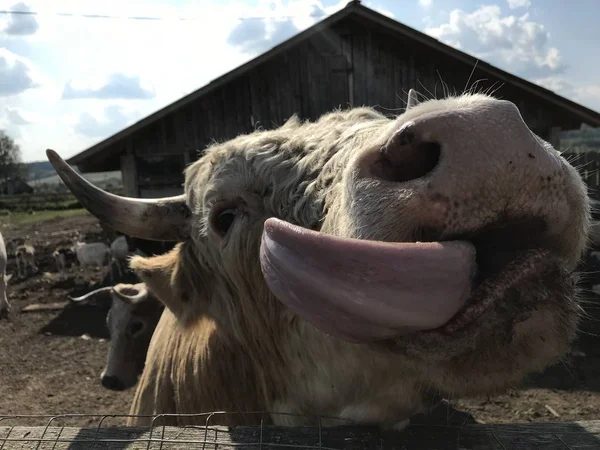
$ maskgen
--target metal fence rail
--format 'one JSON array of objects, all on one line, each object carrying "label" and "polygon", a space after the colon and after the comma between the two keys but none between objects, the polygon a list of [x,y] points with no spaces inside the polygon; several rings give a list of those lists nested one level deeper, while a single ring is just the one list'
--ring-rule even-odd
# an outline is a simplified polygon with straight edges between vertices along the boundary
[{"label": "metal fence rail", "polygon": [[[383,430],[377,427],[359,427],[350,425],[331,427],[322,426],[323,418],[317,419],[317,426],[287,427],[265,425],[263,420],[259,420],[260,425],[230,428],[210,424],[222,414],[237,414],[228,412],[213,412],[200,414],[152,416],[148,427],[123,427],[123,422],[129,416],[70,414],[51,416],[0,416],[0,450],[119,449],[153,450],[172,449],[318,449],[435,449],[442,450],[473,449],[500,450],[542,448],[546,450],[563,449],[600,449],[600,421],[484,425],[478,424],[463,425],[459,423],[433,424],[426,421],[416,421],[403,431]],[[194,420],[196,425],[174,426],[157,425],[158,420],[178,418],[184,420]],[[91,424],[85,427],[67,426],[69,420],[89,419]],[[248,412],[239,414],[256,414],[258,419],[269,417],[267,412]]]}]

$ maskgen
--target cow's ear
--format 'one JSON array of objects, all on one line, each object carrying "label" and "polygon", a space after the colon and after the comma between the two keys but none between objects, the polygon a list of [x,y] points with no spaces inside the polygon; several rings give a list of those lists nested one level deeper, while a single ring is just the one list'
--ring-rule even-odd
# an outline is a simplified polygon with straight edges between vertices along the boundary
[{"label": "cow's ear", "polygon": [[145,301],[148,299],[148,290],[145,283],[130,284],[120,283],[113,287],[113,293],[120,299],[124,302],[131,305],[135,305]]},{"label": "cow's ear", "polygon": [[300,119],[296,113],[294,113],[280,128],[281,130],[292,129],[298,128],[301,124],[301,123]]},{"label": "cow's ear", "polygon": [[195,256],[193,244],[185,242],[176,245],[172,250],[165,254],[149,257],[133,256],[130,261],[130,266],[156,297],[179,319],[185,320],[205,311],[207,306],[205,291],[206,276],[205,271]]},{"label": "cow's ear", "polygon": [[418,95],[419,95],[417,91],[411,88],[408,93],[408,96],[406,110],[416,106],[420,103],[419,100]]}]

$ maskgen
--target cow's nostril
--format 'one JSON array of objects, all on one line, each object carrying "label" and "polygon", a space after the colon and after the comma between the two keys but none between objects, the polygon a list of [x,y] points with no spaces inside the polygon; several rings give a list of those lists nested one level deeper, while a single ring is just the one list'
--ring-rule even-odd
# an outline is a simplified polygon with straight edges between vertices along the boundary
[{"label": "cow's nostril", "polygon": [[405,182],[425,176],[437,166],[440,156],[440,145],[435,142],[420,140],[411,129],[407,127],[395,134],[380,150],[380,156],[373,165],[372,170],[372,175],[387,181],[396,182]]}]

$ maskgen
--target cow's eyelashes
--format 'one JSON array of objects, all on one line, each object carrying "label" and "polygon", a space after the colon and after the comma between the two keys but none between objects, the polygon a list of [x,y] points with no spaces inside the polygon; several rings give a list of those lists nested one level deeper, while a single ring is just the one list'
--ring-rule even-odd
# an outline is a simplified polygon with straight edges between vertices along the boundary
[{"label": "cow's eyelashes", "polygon": [[237,208],[228,208],[227,210],[221,211],[217,217],[217,225],[218,231],[222,234],[226,234],[231,226],[232,226],[237,214]]},{"label": "cow's eyelashes", "polygon": [[223,237],[226,235],[233,224],[236,218],[239,210],[235,207],[228,207],[220,209],[214,213],[211,222],[212,226],[214,230],[219,236]]}]

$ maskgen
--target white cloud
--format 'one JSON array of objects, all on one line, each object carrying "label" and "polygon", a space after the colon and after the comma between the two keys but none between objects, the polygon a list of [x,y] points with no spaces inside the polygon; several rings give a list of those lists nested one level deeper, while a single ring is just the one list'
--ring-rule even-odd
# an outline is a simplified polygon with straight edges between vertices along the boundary
[{"label": "white cloud", "polygon": [[74,125],[75,132],[83,136],[91,138],[103,138],[113,134],[128,126],[141,116],[137,111],[127,111],[122,107],[114,104],[105,107],[101,117],[97,117],[87,112],[83,112],[80,116],[78,120]]},{"label": "white cloud", "polygon": [[428,7],[431,6],[432,2],[432,0],[418,0],[420,6],[424,7]]},{"label": "white cloud", "polygon": [[391,11],[377,4],[375,4],[371,2],[365,2],[364,5],[373,10],[379,12],[379,13],[393,19],[397,18],[396,17],[396,15]]},{"label": "white cloud", "polygon": [[10,123],[17,126],[27,125],[31,123],[31,122],[23,117],[20,111],[16,109],[12,109],[7,107],[6,109],[5,107],[5,114],[8,121]]},{"label": "white cloud", "polygon": [[581,85],[575,86],[571,83],[561,76],[552,76],[533,80],[537,84],[558,94],[599,112],[600,112],[600,84],[596,85]]},{"label": "white cloud", "polygon": [[0,130],[3,130],[4,132],[18,143],[18,141],[23,135],[22,131],[22,127],[30,124],[31,122],[25,119],[21,114],[19,110],[5,107],[3,113],[4,114],[0,114]]},{"label": "white cloud", "polygon": [[[19,129],[4,117],[0,118],[0,126],[6,128],[10,126],[23,150],[24,160],[45,160],[45,148],[54,148],[66,157],[81,151],[111,134],[124,124],[132,122],[130,116],[120,122],[116,112],[106,115],[102,109],[105,101],[90,97],[96,94],[124,108],[132,101],[111,98],[133,96],[116,92],[108,83],[111,74],[127,74],[130,89],[136,76],[143,75],[143,80],[138,80],[137,97],[150,97],[146,91],[155,93],[154,98],[145,98],[141,104],[136,100],[137,118],[150,114],[246,61],[249,57],[226,44],[227,33],[237,24],[236,18],[243,5],[235,3],[195,6],[177,9],[171,6],[137,0],[109,4],[86,0],[55,2],[44,0],[31,0],[31,8],[38,12],[39,31],[27,38],[27,48],[13,37],[10,46],[36,56],[34,61],[44,77],[36,77],[32,62],[5,49],[0,50],[0,92],[10,90],[11,96],[2,98],[2,106],[13,109],[34,108],[36,115],[35,123]],[[75,14],[86,13],[139,16],[141,11],[147,16],[169,17],[176,16],[197,18],[189,21],[166,20],[146,21],[61,17],[52,13],[65,11]],[[67,97],[86,97],[73,101],[61,100],[67,85]],[[0,9],[10,7],[0,0]],[[80,117],[86,111],[91,117]]]},{"label": "white cloud", "polygon": [[525,8],[527,8],[532,5],[530,0],[507,0],[508,5],[510,9]]},{"label": "white cloud", "polygon": [[15,36],[25,36],[34,34],[38,30],[39,26],[34,15],[22,14],[23,13],[31,12],[31,9],[23,2],[15,4],[8,10],[20,12],[13,14],[6,14],[0,21],[0,30],[8,35]]},{"label": "white cloud", "polygon": [[562,77],[557,77],[551,76],[534,80],[534,84],[535,83],[543,87],[559,94],[569,92],[572,94],[573,86],[569,83]]},{"label": "white cloud", "polygon": [[144,87],[141,82],[140,77],[134,75],[130,76],[120,73],[113,73],[108,76],[106,80],[99,84],[79,87],[76,84],[74,87],[71,81],[67,82],[63,91],[62,99],[82,99],[86,98],[107,99],[150,99],[155,97],[155,93],[152,89]]},{"label": "white cloud", "polygon": [[231,31],[227,38],[227,43],[247,54],[255,55],[266,51],[319,21],[343,7],[348,1],[341,0],[336,4],[325,8],[319,0],[293,0],[285,5],[279,0],[260,0],[257,8],[247,15],[243,14],[237,25]]},{"label": "white cloud", "polygon": [[583,86],[576,88],[576,96],[580,102],[584,102],[590,105],[598,111],[600,111],[600,85],[589,85],[587,86]]},{"label": "white cloud", "polygon": [[[35,120],[32,124],[20,127],[19,143],[25,160],[43,160],[45,148],[54,148],[66,157],[81,151],[139,118],[150,114],[240,65],[295,33],[303,30],[346,5],[348,0],[337,0],[334,5],[324,7],[320,0],[263,0],[250,4],[243,0],[204,0],[200,2],[168,2],[164,0],[130,0],[126,2],[99,2],[91,0],[24,0],[32,10],[40,13],[35,17],[40,28],[31,36],[0,36],[0,48],[6,46],[14,53],[28,56],[29,66],[38,69],[44,78],[30,76],[39,88],[25,90],[6,98],[2,106],[21,111],[35,112]],[[258,17],[264,26],[247,35],[252,44],[230,45],[227,41],[233,30],[241,24],[240,17]],[[116,15],[124,19],[88,19],[76,16],[80,14]],[[163,20],[127,20],[123,17],[140,15],[163,18]],[[0,0],[0,9],[9,9],[16,0]],[[122,74],[120,89],[114,90],[114,74]],[[56,12],[70,12],[74,17],[58,16]],[[9,124],[5,114],[0,120],[0,126]],[[135,102],[135,114],[130,113],[131,103]],[[114,109],[104,110],[107,100]],[[78,97],[77,101],[62,99],[66,97]]]},{"label": "white cloud", "polygon": [[0,97],[9,96],[19,94],[29,89],[37,88],[39,85],[35,80],[34,71],[31,64],[28,60],[13,53],[4,48],[0,48]]},{"label": "white cloud", "polygon": [[511,71],[521,76],[528,77],[540,77],[564,70],[559,50],[554,47],[549,46],[550,35],[543,25],[530,20],[528,14],[517,17],[513,15],[503,16],[499,6],[482,6],[470,14],[457,8],[451,12],[448,22],[437,27],[427,28],[426,32],[448,44],[472,54],[484,60],[507,67]]}]

